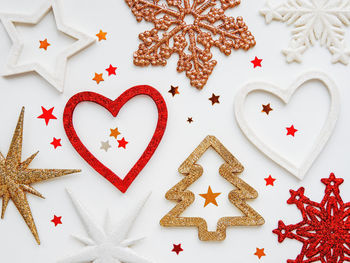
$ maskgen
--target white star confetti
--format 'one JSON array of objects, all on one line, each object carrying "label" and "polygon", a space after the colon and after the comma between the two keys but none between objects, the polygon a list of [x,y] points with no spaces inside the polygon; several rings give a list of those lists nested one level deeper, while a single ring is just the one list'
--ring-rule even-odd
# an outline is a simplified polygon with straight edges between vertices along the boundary
[{"label": "white star confetti", "polygon": [[107,141],[103,142],[105,141],[101,141],[101,145],[100,148],[101,150],[105,150],[106,153],[110,147],[111,149],[111,144],[110,146],[108,139]]}]

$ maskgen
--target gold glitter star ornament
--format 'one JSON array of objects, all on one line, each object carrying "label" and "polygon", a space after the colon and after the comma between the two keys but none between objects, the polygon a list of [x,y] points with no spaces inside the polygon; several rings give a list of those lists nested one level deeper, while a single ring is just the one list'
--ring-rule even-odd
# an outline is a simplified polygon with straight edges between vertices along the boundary
[{"label": "gold glitter star ornament", "polygon": [[39,192],[30,186],[33,183],[39,182],[69,174],[80,172],[80,170],[68,169],[29,169],[28,167],[31,162],[36,156],[38,152],[35,153],[25,160],[26,161],[21,162],[23,131],[24,107],[23,107],[17,123],[9,150],[6,158],[0,153],[0,197],[2,197],[2,210],[1,217],[3,220],[7,205],[11,198],[35,238],[38,244],[40,244],[40,240],[37,231],[26,196],[26,192],[44,198]]}]

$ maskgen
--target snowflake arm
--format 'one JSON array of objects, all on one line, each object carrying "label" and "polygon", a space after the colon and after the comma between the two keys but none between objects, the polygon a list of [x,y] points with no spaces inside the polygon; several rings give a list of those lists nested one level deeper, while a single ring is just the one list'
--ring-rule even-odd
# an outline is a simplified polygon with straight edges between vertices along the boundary
[{"label": "snowflake arm", "polygon": [[[180,56],[177,65],[177,72],[185,72],[192,86],[201,89],[206,85],[208,79],[217,63],[217,61],[212,59],[211,47],[216,47],[227,56],[231,54],[232,49],[242,49],[247,50],[255,45],[255,40],[241,17],[234,18],[229,17],[224,14],[227,9],[232,8],[240,4],[240,0],[163,0],[161,5],[161,0],[126,0],[126,2],[131,9],[139,23],[143,20],[153,23],[154,28],[146,31],[140,34],[139,38],[142,42],[139,46],[138,50],[134,53],[134,64],[138,66],[166,66],[168,57],[169,59],[175,52]],[[192,16],[193,23],[186,23],[184,18],[189,16]]]}]

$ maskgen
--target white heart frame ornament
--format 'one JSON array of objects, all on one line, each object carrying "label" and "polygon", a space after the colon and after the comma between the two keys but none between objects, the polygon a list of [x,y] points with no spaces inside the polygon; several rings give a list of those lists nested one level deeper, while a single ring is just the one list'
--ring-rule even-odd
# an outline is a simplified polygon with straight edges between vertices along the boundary
[{"label": "white heart frame ornament", "polygon": [[[237,123],[245,136],[249,139],[252,144],[273,161],[301,180],[304,178],[307,172],[323,149],[332,134],[336,124],[340,110],[340,102],[338,90],[335,83],[324,73],[315,71],[303,73],[288,89],[282,89],[273,84],[264,82],[252,82],[245,85],[238,93],[235,98],[235,115]],[[245,117],[244,107],[247,96],[251,93],[257,91],[262,91],[272,94],[281,100],[287,105],[295,92],[306,83],[313,80],[321,81],[328,90],[330,97],[330,106],[327,118],[315,142],[303,162],[298,166],[286,158],[280,155],[277,151],[273,149],[257,136],[248,124]]]}]

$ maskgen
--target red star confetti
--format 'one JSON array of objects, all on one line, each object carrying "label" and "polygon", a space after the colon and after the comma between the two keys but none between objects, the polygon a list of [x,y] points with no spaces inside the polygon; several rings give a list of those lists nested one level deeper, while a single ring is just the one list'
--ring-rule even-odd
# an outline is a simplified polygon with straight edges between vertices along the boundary
[{"label": "red star confetti", "polygon": [[121,140],[117,140],[118,144],[118,148],[122,148],[121,147],[125,149],[126,149],[126,144],[127,144],[129,143],[125,140],[124,136]]},{"label": "red star confetti", "polygon": [[262,67],[261,63],[262,61],[262,59],[260,59],[255,56],[255,59],[250,62],[254,65],[254,68],[258,67]]},{"label": "red star confetti", "polygon": [[99,41],[103,40],[107,40],[106,39],[107,32],[103,32],[101,29],[98,34],[95,35],[97,36]]},{"label": "red star confetti", "polygon": [[46,125],[48,125],[49,121],[52,119],[58,119],[51,113],[53,113],[54,107],[50,108],[51,109],[47,110],[42,106],[41,107],[43,113],[36,118],[42,119],[46,119],[45,120]]},{"label": "red star confetti", "polygon": [[102,78],[103,74],[102,72],[101,74],[95,73],[95,75],[93,79],[92,80],[96,81],[97,85],[98,84],[102,81],[104,81],[103,76]]},{"label": "red star confetti", "polygon": [[192,123],[193,122],[193,118],[192,117],[188,117],[187,120],[188,123]]},{"label": "red star confetti", "polygon": [[345,181],[341,178],[336,178],[332,172],[329,177],[320,180],[326,187],[324,197],[320,203],[312,201],[304,195],[305,188],[301,187],[296,191],[290,190],[291,197],[287,201],[288,204],[295,204],[302,215],[303,220],[296,224],[286,225],[280,220],[278,223],[278,228],[272,231],[278,236],[278,242],[283,242],[285,238],[294,239],[302,243],[302,247],[300,253],[295,260],[289,260],[286,262],[304,263],[311,262],[338,263],[350,261],[349,241],[350,225],[350,202],[344,203],[340,195],[339,186]]},{"label": "red star confetti", "polygon": [[270,174],[269,177],[263,179],[266,181],[266,186],[270,185],[273,186],[274,186],[274,181],[277,179],[273,178],[272,177]]},{"label": "red star confetti", "polygon": [[290,126],[292,127],[288,127],[286,128],[287,130],[287,135],[286,133],[287,136],[290,135],[294,137],[296,132],[299,130],[295,129],[293,125]]},{"label": "red star confetti", "polygon": [[116,71],[117,67],[114,67],[110,64],[109,68],[106,69],[107,73],[108,71],[108,76],[112,75],[116,75]]},{"label": "red star confetti", "polygon": [[54,215],[54,218],[50,221],[54,223],[55,227],[59,224],[62,224],[61,217],[62,219],[62,216],[56,217],[58,216]]},{"label": "red star confetti", "polygon": [[256,247],[256,252],[253,254],[256,255],[260,260],[262,256],[266,256],[266,254],[264,252],[264,248],[261,249],[257,248]]},{"label": "red star confetti", "polygon": [[61,139],[57,139],[54,137],[53,136],[53,140],[50,144],[54,146],[54,150],[55,149],[60,146],[62,146],[61,143]]},{"label": "red star confetti", "polygon": [[174,87],[176,86],[171,86],[171,88],[168,92],[172,94],[173,98],[176,94],[180,94],[178,90],[178,86]]},{"label": "red star confetti", "polygon": [[44,40],[43,41],[39,40],[40,44],[39,48],[42,49],[47,50],[47,47],[51,45],[47,42],[47,39],[46,39]]},{"label": "red star confetti", "polygon": [[268,114],[269,116],[270,111],[274,110],[270,107],[270,103],[266,104],[268,105],[262,105],[263,108],[261,112],[265,112],[267,116]]},{"label": "red star confetti", "polygon": [[219,103],[219,97],[221,96],[216,96],[213,92],[212,95],[209,99],[211,101],[212,105],[216,104],[217,102],[219,105],[220,101]]},{"label": "red star confetti", "polygon": [[182,246],[181,248],[181,243],[177,245],[175,244],[173,244],[173,247],[172,252],[175,252],[178,256],[179,254],[179,253],[183,251]]}]

